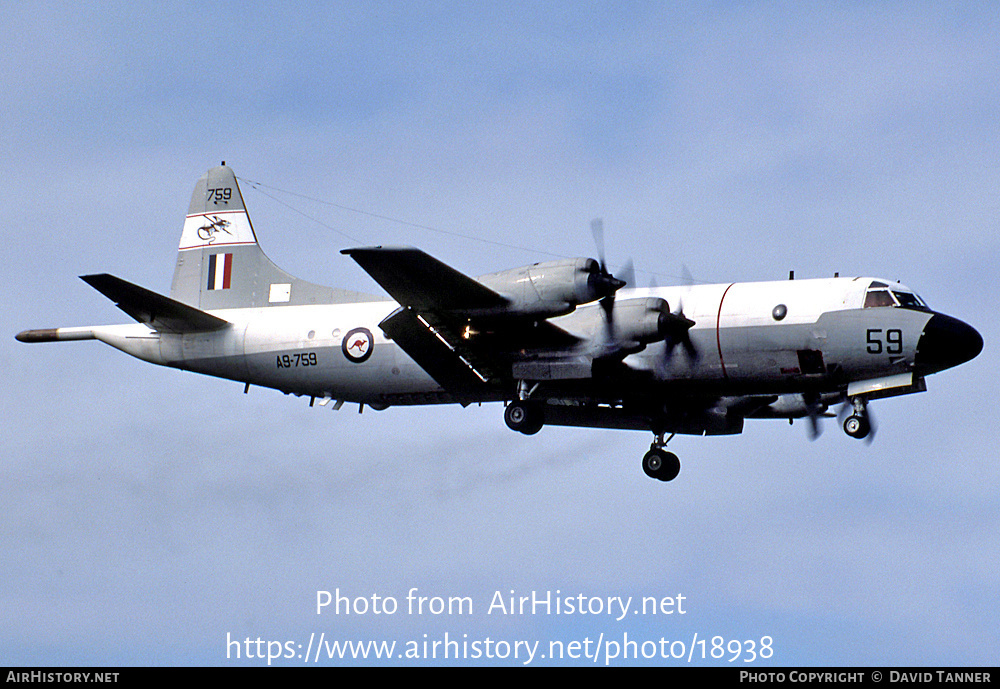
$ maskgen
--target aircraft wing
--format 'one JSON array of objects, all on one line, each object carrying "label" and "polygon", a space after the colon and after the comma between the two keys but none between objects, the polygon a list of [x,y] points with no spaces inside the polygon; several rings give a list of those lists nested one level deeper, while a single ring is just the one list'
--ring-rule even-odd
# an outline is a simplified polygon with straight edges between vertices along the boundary
[{"label": "aircraft wing", "polygon": [[384,332],[391,338],[447,390],[459,395],[480,390],[485,386],[511,379],[511,361],[532,353],[565,349],[579,343],[578,338],[543,319],[525,317],[508,311],[511,300],[416,248],[373,247],[346,249],[340,252],[351,257],[402,306],[380,324]]},{"label": "aircraft wing", "polygon": [[418,249],[407,247],[374,247],[366,248],[345,249],[341,253],[351,257],[399,303],[420,312],[424,311],[477,313],[504,308],[509,300],[478,282]]},{"label": "aircraft wing", "polygon": [[229,325],[229,322],[193,307],[108,274],[80,276],[86,282],[114,302],[123,311],[137,321],[159,331],[178,333],[214,331]]}]

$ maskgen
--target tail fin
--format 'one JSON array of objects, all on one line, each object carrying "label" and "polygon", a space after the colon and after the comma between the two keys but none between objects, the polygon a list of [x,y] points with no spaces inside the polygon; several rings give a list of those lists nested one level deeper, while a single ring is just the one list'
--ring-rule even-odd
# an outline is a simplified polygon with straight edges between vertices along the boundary
[{"label": "tail fin", "polygon": [[325,287],[294,278],[280,269],[268,259],[258,244],[235,174],[225,163],[206,172],[196,184],[182,232],[170,297],[176,300],[203,310],[313,304],[341,303],[355,301],[375,301],[377,297]]}]

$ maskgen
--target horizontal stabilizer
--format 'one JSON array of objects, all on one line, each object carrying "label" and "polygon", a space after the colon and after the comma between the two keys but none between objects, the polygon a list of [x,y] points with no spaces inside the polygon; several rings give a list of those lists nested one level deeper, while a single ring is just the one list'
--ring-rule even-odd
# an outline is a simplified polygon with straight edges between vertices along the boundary
[{"label": "horizontal stabilizer", "polygon": [[218,330],[228,325],[227,321],[195,308],[108,274],[80,276],[86,282],[114,302],[122,310],[135,320],[156,330],[175,333],[204,332]]}]

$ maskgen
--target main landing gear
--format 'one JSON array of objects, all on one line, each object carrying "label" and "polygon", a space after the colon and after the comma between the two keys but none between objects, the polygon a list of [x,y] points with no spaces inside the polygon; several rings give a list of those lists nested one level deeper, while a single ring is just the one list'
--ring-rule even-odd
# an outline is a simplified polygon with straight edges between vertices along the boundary
[{"label": "main landing gear", "polygon": [[506,406],[504,414],[505,422],[510,429],[528,435],[538,434],[544,424],[543,402],[530,400],[531,394],[537,390],[539,383],[532,384],[524,380],[518,382],[517,398]]},{"label": "main landing gear", "polygon": [[[519,386],[518,398],[507,404],[504,413],[505,424],[511,429],[526,435],[533,435],[540,431],[545,422],[544,402],[528,399],[534,390],[522,382]],[[674,434],[664,439],[665,432],[654,432],[655,437],[648,452],[642,457],[642,467],[645,474],[650,477],[664,482],[674,480],[680,473],[680,461],[674,453],[668,451],[664,448]]]},{"label": "main landing gear", "polygon": [[672,438],[673,434],[664,441],[664,433],[658,433],[649,450],[642,459],[642,467],[647,476],[662,481],[670,481],[677,477],[680,471],[680,461],[675,454],[666,450],[665,445]]},{"label": "main landing gear", "polygon": [[845,433],[853,438],[859,439],[863,439],[869,436],[872,431],[872,427],[871,420],[868,414],[866,400],[861,397],[855,397],[850,400],[853,405],[854,410],[852,414],[845,419],[843,426]]},{"label": "main landing gear", "polygon": [[544,423],[544,416],[540,405],[526,400],[517,400],[508,404],[504,413],[505,422],[510,429],[528,435],[533,435],[540,431]]}]

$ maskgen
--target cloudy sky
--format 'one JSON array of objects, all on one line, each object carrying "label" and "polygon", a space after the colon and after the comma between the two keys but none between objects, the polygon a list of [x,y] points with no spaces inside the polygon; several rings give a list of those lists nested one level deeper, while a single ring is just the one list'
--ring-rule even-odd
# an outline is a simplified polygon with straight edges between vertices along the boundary
[{"label": "cloudy sky", "polygon": [[[1000,479],[994,435],[998,209],[1000,13],[995,4],[907,3],[609,3],[163,3],[140,10],[132,3],[4,3],[0,66],[5,95],[0,117],[6,298],[0,300],[3,434],[0,444],[0,657],[8,664],[225,664],[238,662],[227,638],[306,644],[324,632],[326,640],[507,641],[513,658],[514,641],[669,640],[711,652],[713,636],[745,643],[771,637],[771,663],[841,665],[996,664],[1000,605]],[[750,421],[741,437],[673,439],[684,470],[671,485],[647,480],[638,464],[652,437],[636,432],[549,428],[530,438],[506,430],[500,406],[330,411],[274,392],[147,365],[95,342],[29,346],[13,341],[17,330],[128,320],[76,276],[102,271],[168,293],[184,213],[196,178],[223,159],[244,179],[243,192],[262,245],[276,264],[307,280],[378,293],[380,288],[338,251],[359,244],[415,244],[471,275],[593,250],[589,220],[602,216],[612,265],[633,257],[640,280],[668,284],[686,271],[705,282],[858,274],[900,279],[940,310],[976,325],[987,343],[979,359],[928,379],[928,393],[874,403],[879,435],[872,445],[852,441],[833,424],[812,444],[802,423]],[[685,615],[488,615],[494,593],[684,598]],[[396,614],[315,614],[317,591],[338,589],[351,598],[393,597]],[[473,614],[410,615],[405,596],[413,588],[426,597],[469,597]]]}]

